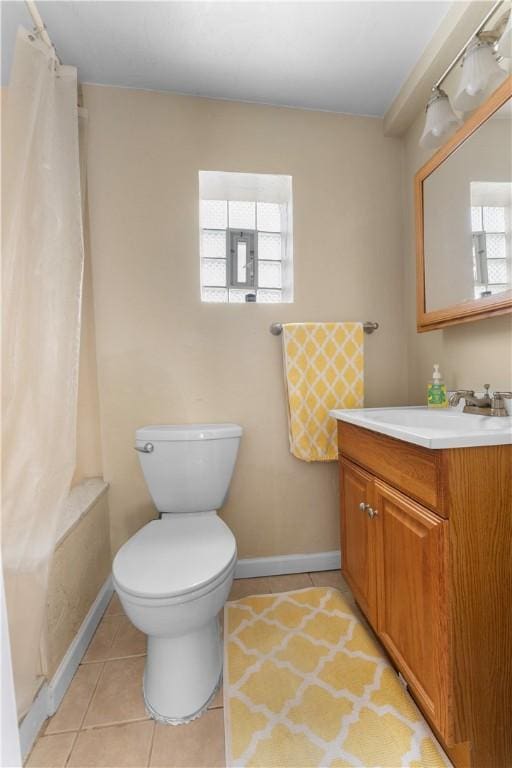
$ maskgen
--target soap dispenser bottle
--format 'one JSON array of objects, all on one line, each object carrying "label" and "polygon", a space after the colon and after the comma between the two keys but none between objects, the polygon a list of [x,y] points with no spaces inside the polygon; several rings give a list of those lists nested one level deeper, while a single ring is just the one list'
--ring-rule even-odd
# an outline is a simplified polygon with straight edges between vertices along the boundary
[{"label": "soap dispenser bottle", "polygon": [[434,364],[432,380],[428,385],[427,396],[427,403],[428,407],[444,408],[448,406],[446,387],[442,379],[441,373],[439,369],[439,364]]}]

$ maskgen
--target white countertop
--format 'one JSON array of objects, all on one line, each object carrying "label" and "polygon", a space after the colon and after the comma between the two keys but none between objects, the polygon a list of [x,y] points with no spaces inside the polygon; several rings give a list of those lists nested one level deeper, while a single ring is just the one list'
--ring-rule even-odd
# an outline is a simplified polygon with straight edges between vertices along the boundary
[{"label": "white countertop", "polygon": [[336,419],[408,442],[432,449],[456,448],[512,444],[512,416],[496,417],[463,413],[458,408],[435,409],[426,407],[404,407],[349,409],[331,410],[330,415]]}]

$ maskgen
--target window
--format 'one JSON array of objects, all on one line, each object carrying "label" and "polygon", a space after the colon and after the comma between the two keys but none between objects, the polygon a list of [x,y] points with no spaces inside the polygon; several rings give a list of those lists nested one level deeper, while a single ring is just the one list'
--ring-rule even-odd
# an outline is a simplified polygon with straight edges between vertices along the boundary
[{"label": "window", "polygon": [[200,197],[200,251],[201,297],[203,302],[232,303],[280,303],[293,301],[292,236],[291,228],[292,216],[291,177],[265,174],[226,173],[201,171],[199,175]]},{"label": "window", "polygon": [[471,222],[473,249],[474,294],[476,298],[500,292],[508,288],[509,280],[508,276],[509,268],[507,257],[506,219],[506,208],[499,206],[471,206]]}]

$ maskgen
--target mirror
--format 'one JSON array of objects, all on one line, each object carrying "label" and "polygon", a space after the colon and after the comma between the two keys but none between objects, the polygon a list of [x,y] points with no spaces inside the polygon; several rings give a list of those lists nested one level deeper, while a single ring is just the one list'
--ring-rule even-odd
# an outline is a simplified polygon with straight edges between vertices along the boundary
[{"label": "mirror", "polygon": [[422,331],[512,310],[512,112],[511,81],[510,77],[434,156],[418,173],[416,179],[418,278],[418,330]]}]

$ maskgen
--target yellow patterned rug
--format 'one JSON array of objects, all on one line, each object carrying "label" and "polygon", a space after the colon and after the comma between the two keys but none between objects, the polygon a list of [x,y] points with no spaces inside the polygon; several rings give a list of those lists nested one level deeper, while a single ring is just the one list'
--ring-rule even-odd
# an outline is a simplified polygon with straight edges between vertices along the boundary
[{"label": "yellow patterned rug", "polygon": [[309,588],[281,594],[252,596],[225,605],[224,709],[226,734],[226,758],[228,767],[279,768],[373,766],[424,768],[439,768],[451,765],[379,647],[338,590],[327,588]]}]

